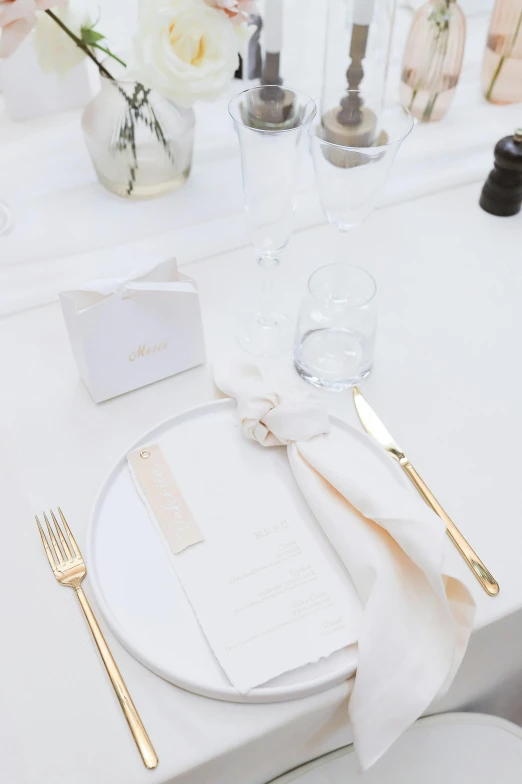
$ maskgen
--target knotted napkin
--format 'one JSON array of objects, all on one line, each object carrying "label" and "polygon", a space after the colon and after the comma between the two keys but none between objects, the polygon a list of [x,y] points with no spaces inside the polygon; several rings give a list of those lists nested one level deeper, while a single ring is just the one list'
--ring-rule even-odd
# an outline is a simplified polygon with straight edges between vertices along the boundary
[{"label": "knotted napkin", "polygon": [[279,391],[267,384],[258,366],[224,358],[215,367],[215,383],[227,395],[238,400],[238,413],[245,435],[265,447],[286,445],[292,471],[314,514],[351,575],[364,610],[358,646],[359,654],[357,671],[348,709],[361,768],[368,769],[450,684],[465,653],[476,607],[468,589],[460,580],[447,573],[443,565],[445,525],[395,473],[399,467],[378,458],[368,436],[350,428],[351,434],[332,426],[322,404]]}]

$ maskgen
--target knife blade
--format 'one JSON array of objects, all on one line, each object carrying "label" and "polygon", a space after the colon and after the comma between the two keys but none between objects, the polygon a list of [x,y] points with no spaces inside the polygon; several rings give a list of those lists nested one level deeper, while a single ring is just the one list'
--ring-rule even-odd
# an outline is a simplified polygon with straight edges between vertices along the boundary
[{"label": "knife blade", "polygon": [[358,416],[366,432],[371,436],[391,455],[395,458],[426,502],[446,524],[447,533],[481,585],[488,595],[493,596],[499,594],[499,585],[440,504],[414,468],[404,452],[397,443],[363,396],[358,388],[354,386],[353,391],[354,402]]}]

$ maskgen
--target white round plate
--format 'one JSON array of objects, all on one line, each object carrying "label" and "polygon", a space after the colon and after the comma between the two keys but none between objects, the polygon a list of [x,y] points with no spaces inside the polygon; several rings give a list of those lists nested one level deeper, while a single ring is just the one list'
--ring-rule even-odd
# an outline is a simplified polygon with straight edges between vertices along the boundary
[{"label": "white round plate", "polygon": [[[90,582],[101,610],[112,630],[129,652],[145,666],[171,683],[204,696],[239,702],[271,702],[303,697],[337,685],[353,675],[357,661],[357,645],[349,646],[317,662],[284,674],[242,696],[232,687],[209,646],[156,532],[151,525],[143,525],[143,506],[130,476],[125,453],[109,475],[94,506],[87,537],[87,560]],[[246,441],[237,421],[235,401],[228,399],[210,403],[169,419],[147,433],[128,449],[174,434],[184,460],[197,472],[206,440],[215,437],[212,423],[228,423],[231,441],[237,443],[237,460],[252,461],[252,471],[259,473],[261,460],[260,492],[270,492],[270,474],[275,471],[290,489],[299,514],[309,519],[317,544],[324,552],[330,564],[350,590],[354,591],[350,578],[303,498],[291,471],[285,448],[261,449],[257,443]],[[388,456],[364,434],[358,432],[333,416],[332,427],[342,428],[348,436],[359,440],[362,449],[369,449],[394,472],[394,467]],[[216,466],[213,481],[218,481],[219,471],[233,472],[234,466]],[[403,482],[400,473],[396,472],[397,482]]]}]

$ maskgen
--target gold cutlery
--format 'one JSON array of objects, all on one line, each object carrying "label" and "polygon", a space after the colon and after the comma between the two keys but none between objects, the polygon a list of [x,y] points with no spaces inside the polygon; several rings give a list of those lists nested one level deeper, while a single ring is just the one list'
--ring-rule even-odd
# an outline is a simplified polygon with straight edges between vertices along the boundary
[{"label": "gold cutlery", "polygon": [[354,401],[358,416],[365,430],[391,455],[395,458],[406,473],[426,502],[446,524],[446,529],[449,536],[483,588],[491,597],[499,594],[499,585],[445,511],[409,461],[404,452],[398,445],[362,395],[358,388],[354,386],[353,391]]},{"label": "gold cutlery", "polygon": [[50,513],[60,545],[45,513],[43,515],[49,535],[48,540],[36,515],[35,517],[47,557],[53,573],[60,584],[73,588],[78,598],[116,694],[145,766],[151,770],[158,765],[158,757],[143,725],[122,677],[102,633],[83,590],[81,584],[87,573],[86,567],[76,542],[70,530],[62,510],[58,506],[58,512],[66,533],[64,533],[51,509]]}]

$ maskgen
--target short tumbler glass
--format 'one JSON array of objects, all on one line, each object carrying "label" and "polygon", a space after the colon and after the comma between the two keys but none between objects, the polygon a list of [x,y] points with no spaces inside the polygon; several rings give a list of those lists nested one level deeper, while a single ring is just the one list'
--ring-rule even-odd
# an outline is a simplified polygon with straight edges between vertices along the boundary
[{"label": "short tumbler glass", "polygon": [[372,368],[377,318],[375,297],[376,285],[372,276],[361,268],[345,263],[337,263],[321,267],[313,273],[308,282],[308,293],[301,306],[298,322],[294,350],[294,363],[298,372],[303,378],[316,386],[336,391],[340,391],[353,386],[370,374]]}]

